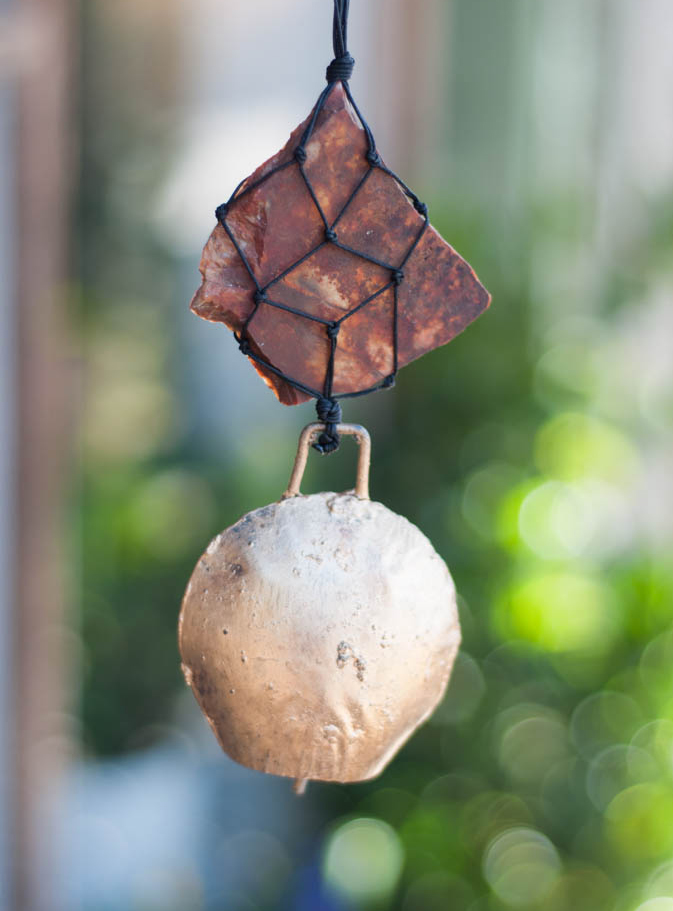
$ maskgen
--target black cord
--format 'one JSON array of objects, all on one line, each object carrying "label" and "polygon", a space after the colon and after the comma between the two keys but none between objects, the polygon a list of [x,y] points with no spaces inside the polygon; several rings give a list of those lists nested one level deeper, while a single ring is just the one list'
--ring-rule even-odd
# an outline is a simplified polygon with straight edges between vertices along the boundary
[{"label": "black cord", "polygon": [[[214,214],[227,234],[255,286],[252,296],[252,307],[239,332],[235,337],[242,353],[306,395],[316,398],[317,419],[325,425],[325,430],[313,445],[320,453],[329,454],[339,447],[340,439],[335,427],[343,420],[339,399],[359,397],[394,385],[398,367],[398,288],[404,280],[404,267],[420,241],[429,224],[428,209],[395,173],[384,165],[378,153],[373,135],[352,97],[348,84],[355,63],[347,49],[347,27],[349,0],[334,0],[333,35],[334,58],[326,70],[327,86],[320,95],[313,110],[311,118],[290,160],[278,165],[253,182],[245,185],[245,180],[238,185],[227,202],[219,205]],[[297,167],[325,228],[324,239],[268,281],[262,287],[226,219],[233,206],[275,174],[290,166]],[[314,130],[317,119],[334,87],[340,81],[365,133],[368,147],[365,156],[369,167],[330,225],[304,168],[307,157],[306,146]],[[390,272],[389,280],[337,320],[326,320],[274,300],[267,295],[270,288],[307,260],[326,244],[333,244],[355,257],[374,263]],[[343,215],[377,168],[396,182],[423,218],[423,222],[400,262],[392,265],[340,242],[337,227]],[[248,331],[251,323],[261,306],[271,306],[324,325],[329,348],[329,356],[322,390],[314,389],[281,371],[253,352]],[[354,392],[334,394],[332,389],[339,333],[343,323],[389,289],[393,291],[393,308],[391,332],[393,355],[393,370],[380,383]]]},{"label": "black cord", "polygon": [[326,77],[328,84],[338,81],[348,81],[353,71],[355,61],[347,51],[347,30],[349,7],[349,0],[334,0],[333,29],[333,44],[334,58],[326,69]]},{"label": "black cord", "polygon": [[340,58],[348,55],[347,44],[347,31],[349,8],[349,0],[334,0],[333,27],[333,48],[335,58]]}]

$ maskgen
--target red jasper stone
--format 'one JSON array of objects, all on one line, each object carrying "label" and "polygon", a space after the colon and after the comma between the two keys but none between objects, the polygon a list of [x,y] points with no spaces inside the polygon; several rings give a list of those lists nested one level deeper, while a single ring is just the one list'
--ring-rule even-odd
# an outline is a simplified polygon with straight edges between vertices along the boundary
[{"label": "red jasper stone", "polygon": [[[226,213],[226,224],[267,299],[326,321],[339,320],[381,289],[385,289],[341,323],[334,363],[333,394],[356,392],[378,384],[394,371],[393,329],[394,293],[390,271],[399,267],[420,231],[422,236],[403,267],[404,276],[398,287],[398,367],[451,340],[488,307],[491,299],[471,268],[430,225],[422,232],[425,220],[397,181],[383,168],[369,166],[366,133],[340,82],[334,85],[319,113],[305,149],[306,159],[302,166],[316,197],[314,201],[294,154],[311,116],[296,129],[282,150],[258,168],[239,188]],[[331,346],[325,324],[291,313],[264,300],[256,306],[253,294],[258,289],[226,229],[218,223],[205,247],[200,266],[203,280],[190,305],[194,313],[210,321],[222,322],[238,334],[254,310],[245,334],[251,351],[265,363],[251,362],[283,404],[293,405],[311,397],[265,367],[266,363],[306,386],[322,394]],[[336,235],[337,243],[325,241],[326,227],[317,205]],[[354,249],[365,257],[342,249],[338,243]],[[290,268],[313,249],[312,256]]]}]

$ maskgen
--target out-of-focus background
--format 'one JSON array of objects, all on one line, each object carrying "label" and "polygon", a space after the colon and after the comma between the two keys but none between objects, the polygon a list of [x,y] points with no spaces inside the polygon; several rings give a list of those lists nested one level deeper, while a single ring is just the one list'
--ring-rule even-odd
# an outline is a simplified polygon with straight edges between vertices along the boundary
[{"label": "out-of-focus background", "polygon": [[[665,0],[352,0],[350,47],[357,62],[351,86],[387,160],[429,205],[433,222],[475,269],[494,297],[492,309],[459,338],[401,372],[396,389],[346,406],[346,417],[366,423],[374,436],[373,495],[420,526],[449,564],[459,590],[464,642],[445,702],[378,780],[355,786],[310,785],[305,798],[294,798],[288,782],[245,770],[222,755],[180,676],[175,627],[181,594],[194,562],[212,535],[284,490],[300,426],[312,418],[312,407],[281,408],[244,359],[227,331],[188,314],[201,248],[214,224],[213,211],[241,178],[280,147],[317,98],[331,54],[329,0],[0,0],[0,908],[10,911],[337,911],[377,909],[408,911],[673,911],[673,4]],[[311,461],[305,489],[344,489],[352,482],[354,450],[346,444],[336,456]]]}]

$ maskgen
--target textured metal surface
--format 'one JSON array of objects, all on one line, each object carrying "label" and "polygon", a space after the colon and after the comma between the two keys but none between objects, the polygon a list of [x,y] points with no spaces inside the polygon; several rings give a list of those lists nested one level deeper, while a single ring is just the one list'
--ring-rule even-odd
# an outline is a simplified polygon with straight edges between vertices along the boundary
[{"label": "textured metal surface", "polygon": [[[398,358],[400,367],[455,337],[490,304],[490,297],[468,265],[430,225],[404,268],[404,280],[399,287],[399,339]],[[260,285],[264,285],[324,239],[324,226],[296,165],[278,172],[231,206],[227,219]],[[281,303],[325,319],[338,319],[391,280],[389,271],[328,243],[271,288],[268,295]],[[365,133],[340,85],[336,85],[319,115],[307,148],[305,170],[327,219],[332,223],[367,170]],[[380,169],[374,169],[335,227],[340,242],[386,263],[398,264],[424,221],[395,180]],[[247,330],[252,351],[282,372],[315,389],[322,389],[330,348],[324,325],[262,303]],[[341,325],[335,364],[333,393],[355,392],[381,382],[393,369],[393,292],[391,287]],[[224,323],[237,333],[253,307],[254,284],[224,229],[218,224],[212,233],[201,259],[202,284],[191,302],[192,311],[205,319]],[[307,121],[296,129],[283,149],[254,172],[241,189],[262,177],[278,165],[291,160]],[[309,397],[252,361],[283,404],[298,404]]]},{"label": "textured metal surface", "polygon": [[183,601],[178,633],[184,675],[223,749],[238,762],[255,769],[297,779],[300,791],[305,779],[356,781],[376,776],[442,698],[460,641],[454,586],[448,571],[426,537],[412,524],[383,505],[348,494],[322,493],[309,496],[294,496],[248,514],[213,540],[194,570]]}]

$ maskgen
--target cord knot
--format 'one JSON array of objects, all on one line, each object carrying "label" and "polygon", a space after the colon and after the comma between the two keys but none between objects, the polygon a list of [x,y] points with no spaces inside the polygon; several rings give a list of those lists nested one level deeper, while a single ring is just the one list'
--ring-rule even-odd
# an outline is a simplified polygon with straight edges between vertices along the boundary
[{"label": "cord knot", "polygon": [[299,146],[295,149],[294,156],[298,163],[303,164],[307,159],[307,154],[305,149],[303,146]]},{"label": "cord knot", "polygon": [[404,274],[403,270],[399,269],[394,269],[391,273],[391,279],[393,283],[397,286],[401,284],[404,278]]},{"label": "cord knot", "polygon": [[316,403],[316,409],[319,421],[328,424],[336,424],[341,422],[342,418],[342,413],[341,406],[338,400],[321,396]]},{"label": "cord knot", "polygon": [[341,327],[339,322],[334,322],[326,326],[327,336],[332,340],[337,338]]},{"label": "cord knot", "polygon": [[235,332],[234,336],[238,344],[239,351],[246,356],[251,356],[251,349],[247,338],[241,335],[237,335]]},{"label": "cord knot", "polygon": [[221,204],[216,208],[215,212],[215,216],[219,223],[223,223],[228,213],[229,209],[229,206],[227,202]]},{"label": "cord knot", "polygon": [[316,409],[319,421],[325,423],[325,430],[320,435],[318,439],[313,445],[316,450],[322,454],[329,454],[339,448],[340,441],[340,437],[336,430],[336,426],[342,421],[342,411],[338,400],[322,396],[316,401]]},{"label": "cord knot", "polygon": [[348,81],[352,74],[355,62],[353,57],[347,53],[343,56],[334,58],[328,66],[326,70],[326,79],[329,84],[339,81]]},{"label": "cord knot", "polygon": [[258,288],[253,295],[253,299],[256,305],[258,305],[266,300],[266,295],[264,291]]},{"label": "cord knot", "polygon": [[414,197],[413,203],[414,207],[419,214],[424,217],[427,217],[428,213],[428,209],[427,205],[418,199]]},{"label": "cord knot", "polygon": [[366,153],[366,158],[370,165],[374,167],[381,164],[381,159],[379,154],[377,150],[370,148]]},{"label": "cord knot", "polygon": [[337,242],[337,234],[332,228],[328,227],[325,231],[325,239],[330,242]]},{"label": "cord knot", "polygon": [[395,384],[395,374],[390,374],[383,379],[382,386],[384,388],[392,388]]}]

